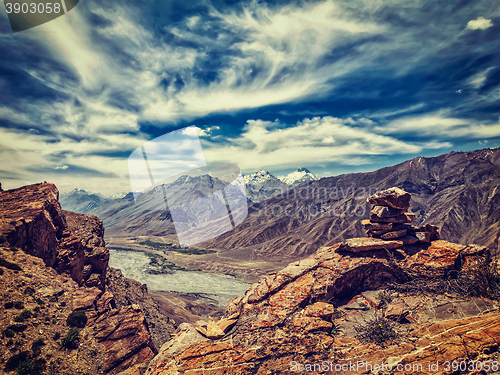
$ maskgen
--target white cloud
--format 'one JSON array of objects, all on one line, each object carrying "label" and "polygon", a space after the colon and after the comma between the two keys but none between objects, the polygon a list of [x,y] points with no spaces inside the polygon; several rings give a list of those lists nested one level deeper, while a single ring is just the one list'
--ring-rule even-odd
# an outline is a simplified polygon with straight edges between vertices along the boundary
[{"label": "white cloud", "polygon": [[64,170],[68,168],[68,166],[66,165],[63,166],[55,167],[55,169],[60,170]]},{"label": "white cloud", "polygon": [[[409,143],[400,141],[392,137],[373,133],[360,122],[350,119],[341,119],[328,116],[324,117],[307,118],[299,122],[294,126],[282,129],[278,122],[271,122],[259,120],[249,120],[241,136],[231,140],[230,146],[222,146],[205,141],[201,144],[209,146],[203,150],[208,160],[224,162],[235,162],[242,170],[254,170],[261,166],[286,168],[304,164],[323,162],[340,161],[348,163],[353,160],[355,155],[377,155],[399,153],[416,153],[421,151],[423,147]],[[322,140],[334,136],[336,142],[334,146],[326,145]],[[349,126],[353,121],[356,126]],[[369,162],[367,158],[362,162]],[[360,162],[361,158],[355,161]]]},{"label": "white cloud", "polygon": [[475,30],[479,29],[484,30],[492,26],[493,25],[491,21],[491,20],[483,18],[484,17],[478,17],[476,20],[472,20],[467,23],[467,29],[474,30]]}]

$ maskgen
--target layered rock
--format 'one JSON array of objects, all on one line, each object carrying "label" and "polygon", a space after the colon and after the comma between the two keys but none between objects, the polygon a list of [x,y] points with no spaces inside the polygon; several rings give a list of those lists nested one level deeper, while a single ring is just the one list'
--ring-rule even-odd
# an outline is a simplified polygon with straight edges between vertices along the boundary
[{"label": "layered rock", "polygon": [[82,276],[86,286],[91,287],[96,287],[104,289],[109,259],[109,252],[104,243],[104,229],[102,221],[95,216],[80,214],[69,211],[63,211],[69,229],[79,238],[83,248],[84,254],[84,267],[82,272]]},{"label": "layered rock", "polygon": [[[267,276],[251,287],[246,294],[230,301],[225,314],[225,321],[237,319],[235,325],[219,338],[221,330],[210,336],[206,332],[188,324],[179,326],[174,339],[164,345],[159,354],[150,362],[147,375],[183,374],[235,374],[296,372],[295,365],[317,364],[326,361],[341,365],[359,361],[381,362],[393,365],[418,364],[430,360],[443,360],[494,359],[500,343],[500,329],[498,303],[487,299],[462,299],[462,308],[447,296],[417,297],[403,292],[394,297],[391,308],[384,308],[387,317],[407,322],[399,326],[401,339],[387,340],[379,344],[362,342],[354,328],[365,325],[369,318],[382,313],[382,299],[375,297],[391,283],[438,279],[447,277],[476,262],[488,258],[487,248],[473,245],[465,246],[442,241],[433,241],[428,244],[418,243],[389,251],[383,250],[356,253],[339,251],[343,244],[320,249],[308,258],[293,263],[275,274]],[[349,373],[365,373],[366,369],[361,368]],[[216,325],[221,329],[224,318]],[[447,303],[455,308],[442,308]],[[427,373],[425,369],[413,373]]]},{"label": "layered rock", "polygon": [[[67,276],[59,275],[53,268],[45,266],[39,258],[26,254],[22,251],[0,246],[1,265],[10,264],[20,265],[20,270],[1,267],[0,282],[2,301],[9,302],[17,301],[22,303],[22,309],[29,312],[26,319],[20,323],[15,323],[19,318],[20,308],[0,309],[0,328],[2,332],[16,324],[24,332],[14,333],[13,342],[4,339],[0,344],[0,368],[4,369],[5,364],[9,357],[17,352],[33,351],[32,346],[37,339],[44,339],[44,344],[35,357],[46,360],[53,373],[64,374],[115,374],[136,364],[147,362],[157,353],[150,336],[145,318],[138,305],[119,307],[115,301],[113,294],[94,288],[83,287]],[[79,326],[79,334],[76,347],[69,349],[62,348],[60,342],[70,328],[67,323],[69,315],[75,312],[83,312],[87,320],[85,326]]]},{"label": "layered rock", "polygon": [[106,283],[106,290],[113,294],[118,308],[124,308],[130,306],[139,306],[146,319],[155,350],[158,351],[165,342],[169,341],[176,328],[174,321],[165,315],[157,302],[149,295],[147,285],[139,282],[135,280],[124,277],[121,271],[112,268],[108,268]]}]

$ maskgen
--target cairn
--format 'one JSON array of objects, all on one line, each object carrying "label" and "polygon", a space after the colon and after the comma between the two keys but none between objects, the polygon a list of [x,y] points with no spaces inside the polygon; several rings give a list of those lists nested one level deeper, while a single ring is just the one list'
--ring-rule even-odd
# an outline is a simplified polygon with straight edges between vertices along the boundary
[{"label": "cairn", "polygon": [[393,187],[374,194],[367,199],[368,203],[372,204],[372,208],[370,212],[370,219],[362,221],[366,234],[371,237],[389,241],[394,240],[402,241],[404,245],[413,244],[419,242],[429,242],[440,239],[437,227],[428,224],[422,227],[413,226],[410,223],[416,220],[415,214],[408,212],[410,205],[411,194],[397,187]]}]

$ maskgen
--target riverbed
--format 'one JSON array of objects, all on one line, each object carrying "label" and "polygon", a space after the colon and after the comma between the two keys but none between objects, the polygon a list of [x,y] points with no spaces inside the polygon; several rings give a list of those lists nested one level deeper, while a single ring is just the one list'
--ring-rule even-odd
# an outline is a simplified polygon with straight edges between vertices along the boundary
[{"label": "riverbed", "polygon": [[197,271],[183,271],[177,270],[170,274],[161,274],[157,275],[146,273],[150,259],[144,252],[117,250],[109,249],[110,255],[109,265],[114,268],[120,269],[125,277],[137,280],[142,283],[147,284],[149,290],[164,291],[183,293],[203,294],[216,301],[220,307],[225,308],[229,300],[246,292],[250,285],[232,276],[220,274]]}]

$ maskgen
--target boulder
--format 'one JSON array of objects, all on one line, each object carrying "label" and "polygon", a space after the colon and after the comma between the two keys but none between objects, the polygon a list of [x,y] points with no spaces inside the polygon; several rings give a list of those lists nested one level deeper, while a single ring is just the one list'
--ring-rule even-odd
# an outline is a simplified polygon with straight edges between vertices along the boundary
[{"label": "boulder", "polygon": [[368,203],[378,206],[388,206],[397,209],[408,209],[410,204],[411,194],[406,192],[398,187],[394,187],[378,192],[367,199]]},{"label": "boulder", "polygon": [[394,249],[402,246],[404,242],[400,241],[386,241],[381,239],[373,238],[362,237],[360,238],[355,238],[349,239],[344,242],[339,246],[338,251],[360,252],[365,251],[387,249]]}]

